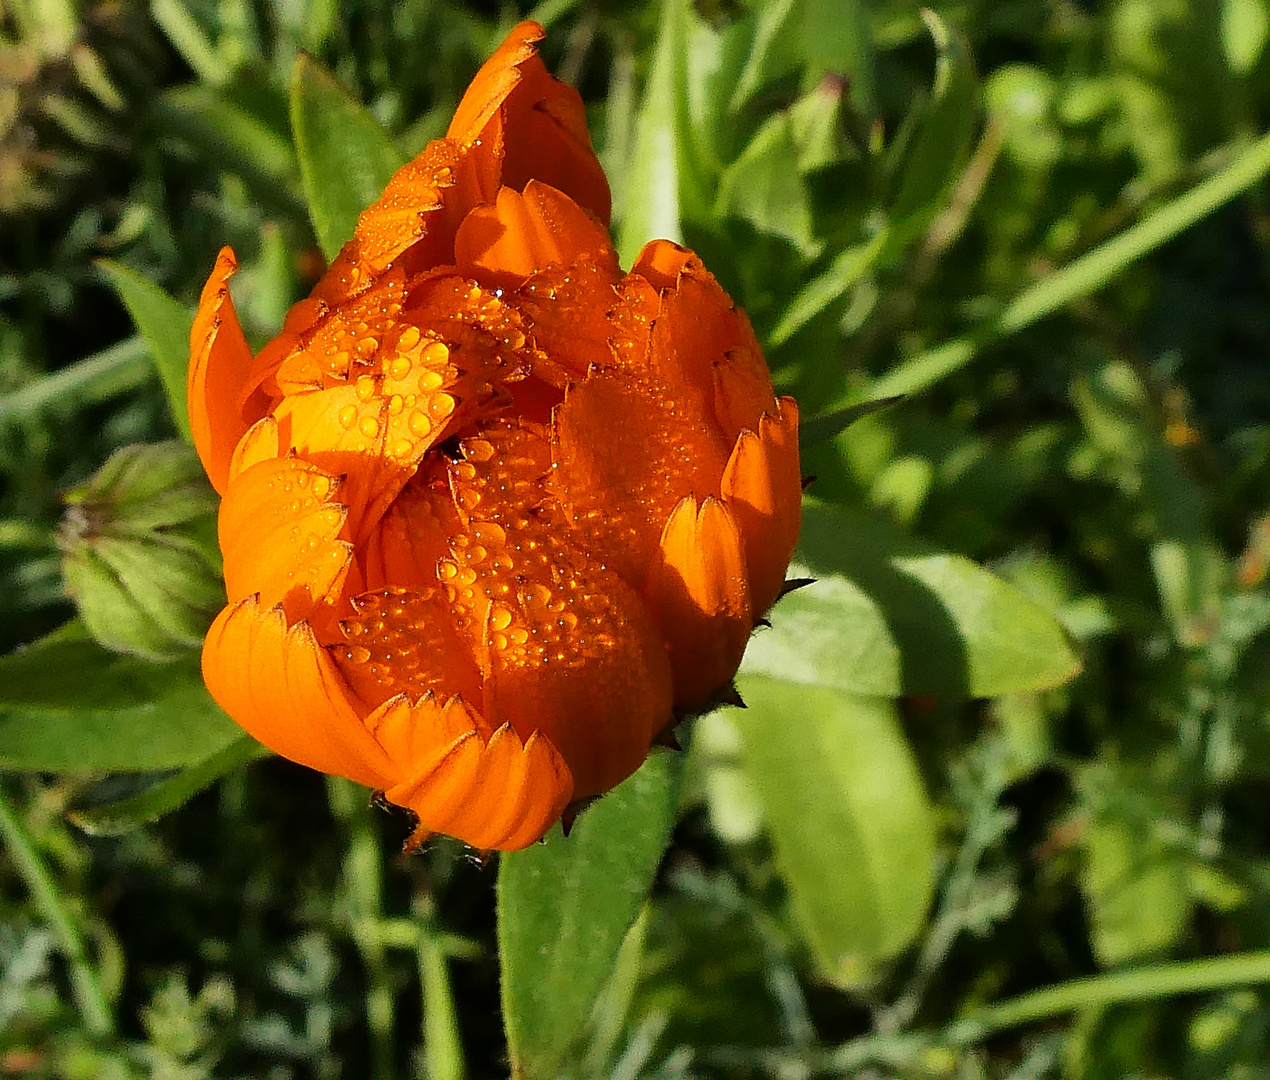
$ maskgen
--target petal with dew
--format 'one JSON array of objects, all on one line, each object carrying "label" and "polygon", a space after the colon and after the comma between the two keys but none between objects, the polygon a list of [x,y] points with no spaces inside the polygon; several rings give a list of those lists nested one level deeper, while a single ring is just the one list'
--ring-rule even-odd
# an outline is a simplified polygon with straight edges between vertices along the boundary
[{"label": "petal with dew", "polygon": [[218,529],[228,598],[232,604],[256,593],[264,609],[281,604],[291,622],[312,616],[314,605],[338,596],[353,555],[353,546],[343,534],[348,510],[336,500],[341,481],[300,458],[266,459],[239,474],[230,484],[219,510]]},{"label": "petal with dew", "polygon": [[606,229],[576,203],[555,188],[536,180],[530,180],[521,194],[508,187],[500,189],[496,203],[475,208],[459,228],[455,241],[455,257],[458,270],[487,286],[511,290],[519,288],[531,275],[548,267],[569,265],[584,255],[604,260],[615,281],[617,277],[617,261]]},{"label": "petal with dew", "polygon": [[555,471],[552,478],[553,488],[592,552],[603,555],[629,582],[643,583],[645,570],[657,550],[663,525],[679,500],[690,493],[700,498],[716,494],[728,452],[712,423],[705,422],[684,403],[659,391],[658,385],[632,386],[626,379],[599,374],[571,387],[555,415]]}]

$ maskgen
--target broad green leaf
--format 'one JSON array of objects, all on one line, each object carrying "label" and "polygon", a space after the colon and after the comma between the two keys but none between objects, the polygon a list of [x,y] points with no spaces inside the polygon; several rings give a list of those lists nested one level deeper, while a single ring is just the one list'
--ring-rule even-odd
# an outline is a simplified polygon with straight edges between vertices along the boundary
[{"label": "broad green leaf", "polygon": [[148,347],[159,373],[177,429],[188,443],[192,440],[187,409],[187,371],[189,363],[189,339],[193,318],[192,313],[159,286],[142,277],[123,265],[103,259],[98,264],[120,296]]},{"label": "broad green leaf", "polygon": [[318,241],[328,261],[333,259],[352,234],[360,212],[378,197],[394,172],[403,164],[403,156],[382,126],[328,71],[312,58],[302,55],[297,58],[291,85],[291,120],[305,196]]},{"label": "broad green leaf", "polygon": [[870,117],[876,114],[877,102],[876,82],[869,22],[869,5],[862,0],[801,0],[802,28],[802,53],[806,60],[805,75],[808,90],[828,74],[843,78],[850,87],[851,100],[858,110]]},{"label": "broad green leaf", "polygon": [[770,616],[774,626],[755,634],[745,656],[744,670],[811,685],[831,686],[851,693],[891,697],[922,693],[957,698],[988,697],[1058,686],[1081,668],[1066,632],[1052,616],[1020,590],[965,557],[934,550],[873,515],[805,499],[802,534],[790,577],[815,577],[816,583],[786,596]]},{"label": "broad green leaf", "polygon": [[261,757],[268,756],[268,751],[248,736],[242,735],[210,757],[158,782],[140,793],[113,801],[70,809],[67,814],[73,822],[90,835],[120,835],[144,826],[177,809],[194,796],[240,766]]},{"label": "broad green leaf", "polygon": [[780,872],[790,891],[794,912],[823,976],[848,988],[871,981],[881,965],[907,947],[923,924],[934,885],[935,827],[933,811],[891,701],[848,694],[833,686],[804,684],[748,674],[737,683],[748,708],[735,716],[743,735],[745,767],[761,802]]},{"label": "broad green leaf", "polygon": [[213,702],[203,686],[196,655],[163,664],[108,651],[89,639],[81,624],[74,621],[52,635],[0,658],[0,768],[54,771],[137,771],[175,768],[206,760],[240,737],[241,731]]},{"label": "broad green leaf", "polygon": [[611,976],[625,936],[638,915],[664,851],[674,821],[682,764],[679,755],[655,754],[639,771],[583,813],[568,838],[557,827],[542,844],[501,857],[497,893],[499,955],[501,959],[503,1012],[514,1075],[529,1080],[550,1080],[577,1049],[589,1026],[594,1003]]}]

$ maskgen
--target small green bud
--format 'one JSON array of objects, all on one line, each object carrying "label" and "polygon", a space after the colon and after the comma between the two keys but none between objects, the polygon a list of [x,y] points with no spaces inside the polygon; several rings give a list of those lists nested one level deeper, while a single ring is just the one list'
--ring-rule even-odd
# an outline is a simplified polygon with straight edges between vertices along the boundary
[{"label": "small green bud", "polygon": [[201,643],[211,620],[226,601],[215,537],[215,513],[218,501],[193,450],[179,441],[125,447],[114,453],[93,478],[64,496],[67,507],[58,536],[67,588],[93,638],[108,648],[157,660],[169,659]]}]

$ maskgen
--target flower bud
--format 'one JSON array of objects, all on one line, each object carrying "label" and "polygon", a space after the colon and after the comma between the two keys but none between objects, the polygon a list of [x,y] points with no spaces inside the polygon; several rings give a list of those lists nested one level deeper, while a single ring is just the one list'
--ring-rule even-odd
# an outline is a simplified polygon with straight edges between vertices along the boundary
[{"label": "flower bud", "polygon": [[215,540],[216,495],[205,479],[196,453],[180,442],[127,446],[115,452],[94,477],[64,495],[67,508],[58,534],[67,589],[92,637],[107,648],[156,660],[170,659],[200,643],[225,598]]}]

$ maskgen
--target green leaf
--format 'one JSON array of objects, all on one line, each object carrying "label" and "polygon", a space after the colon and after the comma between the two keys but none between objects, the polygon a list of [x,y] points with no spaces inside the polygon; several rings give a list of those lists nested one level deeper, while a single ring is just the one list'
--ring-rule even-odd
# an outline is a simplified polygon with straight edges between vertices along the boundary
[{"label": "green leaf", "polygon": [[735,716],[743,735],[745,767],[760,800],[780,871],[790,891],[795,914],[822,974],[841,987],[859,986],[877,976],[879,966],[903,951],[923,925],[934,884],[935,816],[891,701],[854,695],[827,685],[809,685],[750,674],[737,683],[748,708]]},{"label": "green leaf", "polygon": [[285,131],[285,117],[277,117],[277,103],[270,87],[257,87],[241,76],[232,86],[219,89],[209,85],[191,84],[167,91],[159,102],[158,117],[167,132],[193,145],[199,157],[241,177],[265,206],[291,216],[304,210],[299,196],[297,160]]},{"label": "green leaf", "polygon": [[831,440],[861,419],[889,408],[905,400],[904,394],[852,405],[810,418],[800,423],[799,430],[800,445],[804,449],[822,444]]},{"label": "green leaf", "polygon": [[291,120],[305,196],[318,241],[327,259],[332,261],[352,234],[360,212],[378,197],[394,172],[405,162],[396,145],[374,116],[356,101],[330,73],[313,59],[303,54],[296,59],[291,88]]},{"label": "green leaf", "polygon": [[0,658],[0,768],[54,771],[134,771],[176,768],[205,760],[222,750],[241,735],[241,731],[214,703],[203,686],[197,656],[162,664],[111,652],[91,641],[82,625],[74,621],[52,635]]},{"label": "green leaf", "polygon": [[188,444],[192,440],[187,409],[187,373],[189,362],[189,339],[194,315],[163,289],[121,264],[108,260],[101,260],[97,264],[115,288],[149,349],[162,382],[176,427]]},{"label": "green leaf", "polygon": [[68,816],[75,824],[90,835],[120,835],[144,826],[177,809],[194,796],[240,766],[261,757],[268,756],[269,752],[249,736],[243,735],[212,756],[162,780],[138,794],[100,804],[69,809]]},{"label": "green leaf", "polygon": [[805,499],[801,540],[790,577],[814,577],[817,583],[788,595],[771,614],[772,627],[755,635],[746,654],[744,670],[811,685],[831,686],[852,693],[890,697],[917,693],[959,698],[990,697],[1057,686],[1077,673],[1081,666],[1066,632],[1052,616],[1020,590],[965,557],[934,550],[873,515]]},{"label": "green leaf", "polygon": [[1142,220],[1020,292],[1003,310],[998,318],[970,335],[944,343],[898,364],[886,374],[860,388],[861,398],[874,398],[897,394],[916,394],[968,365],[986,345],[1028,327],[1073,301],[1097,292],[1131,265],[1260,182],[1270,171],[1270,133],[1250,144],[1241,142],[1232,148],[1236,154],[1225,167],[1181,195],[1148,214]]},{"label": "green leaf", "polygon": [[503,1012],[514,1075],[531,1080],[549,1080],[572,1055],[589,1027],[593,1004],[611,976],[625,936],[638,915],[670,836],[683,764],[679,755],[655,754],[639,771],[583,813],[567,838],[556,828],[542,844],[501,857],[498,884],[498,938],[502,969]]},{"label": "green leaf", "polygon": [[806,78],[810,85],[815,85],[828,73],[848,81],[852,103],[865,115],[874,116],[877,108],[875,66],[869,23],[869,5],[862,0],[804,0],[799,4],[802,14],[802,51],[806,61]]}]

